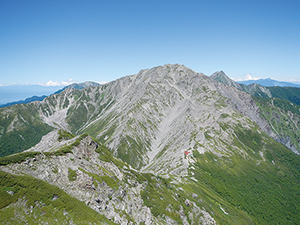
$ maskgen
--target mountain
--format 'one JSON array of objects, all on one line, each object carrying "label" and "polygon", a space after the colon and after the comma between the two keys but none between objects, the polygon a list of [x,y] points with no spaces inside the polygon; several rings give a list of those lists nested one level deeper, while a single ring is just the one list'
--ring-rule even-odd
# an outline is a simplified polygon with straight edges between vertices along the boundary
[{"label": "mountain", "polygon": [[268,87],[268,88],[270,91],[272,97],[274,97],[289,101],[295,104],[300,105],[300,88],[290,87]]},{"label": "mountain", "polygon": [[228,77],[223,71],[221,71],[213,74],[209,77],[217,81],[230,86],[234,87],[238,89],[246,92],[254,96],[263,97],[271,97],[271,94],[267,87],[262,86],[258,84],[252,83],[254,84],[247,85],[240,83],[236,82]]},{"label": "mountain", "polygon": [[215,80],[224,84],[235,87],[241,90],[244,90],[244,85],[242,85],[236,82],[231,79],[222,71],[218,71],[218,72],[213,73],[210,77]]},{"label": "mountain", "polygon": [[[178,64],[169,64],[145,70],[131,76],[127,76],[103,85],[81,89],[68,88],[41,101],[22,105],[16,105],[0,109],[1,142],[0,151],[3,157],[0,169],[5,173],[0,189],[7,202],[1,210],[5,212],[24,196],[32,203],[38,200],[19,192],[12,200],[10,181],[28,178],[40,179],[63,190],[63,195],[75,197],[103,216],[118,224],[158,224],[299,224],[300,201],[297,197],[300,193],[300,156],[290,151],[299,152],[299,107],[281,99],[256,97],[235,87],[217,81],[205,75]],[[48,201],[46,205],[55,213],[61,206]],[[25,150],[31,147],[28,151],[9,156],[7,155]],[[34,204],[28,204],[35,210],[41,209]],[[26,190],[22,183],[17,184]]]},{"label": "mountain", "polygon": [[[5,107],[17,104],[24,104],[29,103],[35,101],[42,101],[43,99],[47,97],[47,95],[42,95],[44,96],[34,96],[24,99],[26,100],[22,100],[11,102],[9,102],[5,104],[0,105],[0,109],[2,107]],[[56,94],[57,94],[68,88],[81,89],[82,89],[86,87],[93,86],[97,86],[101,84],[94,82],[85,82],[81,83],[74,83],[70,85],[66,86],[63,88],[53,93]],[[53,94],[52,92],[51,94]]]},{"label": "mountain", "polygon": [[[2,172],[1,186],[7,185],[5,181],[17,171],[22,170],[23,174],[30,175],[31,179],[26,178],[31,182],[25,186],[34,186],[30,184],[42,179],[53,186],[47,187],[51,192],[46,195],[50,199],[43,204],[44,196],[29,196],[38,190],[34,190],[29,194],[25,193],[29,201],[21,204],[14,206],[15,210],[22,211],[25,205],[32,206],[31,211],[23,215],[23,222],[32,220],[35,216],[43,223],[54,212],[61,223],[76,223],[100,222],[106,224],[112,221],[117,224],[129,224],[133,222],[137,224],[185,223],[192,217],[192,225],[202,221],[207,224],[216,224],[213,218],[204,209],[197,206],[198,196],[193,197],[176,188],[177,184],[172,184],[167,180],[148,173],[141,173],[134,170],[128,165],[113,157],[106,147],[95,141],[88,135],[83,135],[75,137],[63,131],[54,131],[45,136],[40,144],[25,153],[32,154],[31,158],[26,160],[18,159],[18,163],[14,163],[14,157],[7,157],[0,161]],[[12,198],[16,195],[22,197],[22,190],[17,189],[23,184],[20,176],[13,176],[17,187],[6,187],[10,192],[1,191],[7,200],[2,205],[14,204]],[[81,215],[80,210],[84,210],[90,213],[88,207],[98,213],[98,219],[94,214],[89,222],[87,215]],[[70,195],[80,200],[83,204],[73,207],[69,205],[72,201]],[[0,221],[5,223],[13,220],[1,216]],[[5,208],[0,214],[4,215],[10,208]],[[66,204],[67,206],[60,215],[56,212],[64,208]],[[100,214],[107,220],[101,219]],[[61,191],[59,191],[54,187],[59,187]],[[82,221],[75,221],[79,217]],[[41,214],[44,209],[45,215]],[[72,212],[67,209],[71,208]],[[42,201],[37,203],[34,201]]]},{"label": "mountain", "polygon": [[243,81],[238,81],[238,83],[246,85],[254,84],[252,83],[258,84],[262,86],[271,87],[271,86],[288,87],[295,87],[300,88],[300,85],[298,84],[287,82],[279,81],[268,78],[266,79],[251,80]]},{"label": "mountain", "polygon": [[239,84],[231,79],[224,73],[219,73],[219,76],[210,76],[214,79],[227,85],[233,86],[250,94],[255,97],[254,99],[256,103],[260,109],[260,116],[267,120],[271,128],[273,133],[272,137],[289,148],[295,153],[299,154],[300,150],[299,144],[300,128],[299,130],[300,108],[300,88],[290,87],[265,87],[254,83],[247,86],[243,84]]},{"label": "mountain", "polygon": [[87,82],[77,83],[73,83],[67,86],[66,86],[59,90],[54,93],[55,94],[61,93],[64,90],[68,88],[78,89],[82,89],[84,88],[93,86],[93,87],[101,85],[99,83],[90,81],[85,81]]},{"label": "mountain", "polygon": [[5,103],[7,104],[0,105],[0,108],[5,107],[6,107],[17,104],[24,104],[29,103],[35,101],[41,101],[48,96],[44,95],[42,96],[33,96],[29,98],[27,98],[24,100],[17,101],[13,102]]},{"label": "mountain", "polygon": [[224,84],[235,87],[257,97],[267,98],[271,98],[273,97],[278,98],[289,101],[295,104],[300,105],[300,88],[294,87],[283,87],[277,86],[269,87],[265,87],[259,84],[254,83],[247,85],[238,83],[229,78],[222,70],[221,72],[217,72],[210,76],[213,79]]},{"label": "mountain", "polygon": [[10,102],[13,102],[32,97],[33,96],[41,96],[45,95],[47,96],[53,93],[59,89],[57,88],[62,88],[62,85],[61,87],[57,86],[53,87],[53,86],[32,85],[9,85],[7,86],[0,86],[0,105],[6,104]]},{"label": "mountain", "polygon": [[[289,224],[297,224],[300,220],[298,215],[299,201],[296,197],[299,193],[299,165],[300,158],[296,155],[264,134],[257,135],[254,130],[245,134],[237,132],[237,138],[231,147],[239,149],[227,149],[228,156],[210,152],[201,153],[196,150],[184,157],[189,163],[188,175],[182,176],[174,175],[168,179],[149,173],[143,173],[131,168],[131,166],[112,156],[109,149],[86,134],[75,136],[65,131],[60,130],[51,132],[44,137],[39,144],[27,151],[16,155],[0,158],[0,192],[1,202],[0,219],[1,223],[16,222],[35,224],[47,223],[76,224],[88,223],[101,224],[128,224],[132,223],[141,224],[274,224],[275,222]],[[247,139],[249,133],[253,139]]]}]

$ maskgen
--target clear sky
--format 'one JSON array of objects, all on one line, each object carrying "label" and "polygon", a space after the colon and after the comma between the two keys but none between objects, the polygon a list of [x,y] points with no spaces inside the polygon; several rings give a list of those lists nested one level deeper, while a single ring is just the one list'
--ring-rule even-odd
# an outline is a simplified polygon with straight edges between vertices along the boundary
[{"label": "clear sky", "polygon": [[196,71],[209,75],[217,71],[222,70],[229,76],[235,79],[243,79],[247,73],[254,77],[270,78],[284,81],[300,80],[300,0],[284,0],[248,0],[198,0],[194,1],[158,0],[122,0],[118,1],[110,0],[58,0],[45,1],[41,0],[0,0],[0,85],[23,84],[52,84],[71,81],[81,82],[86,81],[94,81],[98,82],[114,80],[123,76],[134,74],[140,70],[170,63],[177,63],[182,64]]}]

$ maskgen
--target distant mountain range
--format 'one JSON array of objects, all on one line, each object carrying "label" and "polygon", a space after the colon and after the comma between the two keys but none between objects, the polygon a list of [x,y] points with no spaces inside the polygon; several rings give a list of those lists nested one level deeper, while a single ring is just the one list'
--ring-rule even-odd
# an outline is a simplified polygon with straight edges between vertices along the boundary
[{"label": "distant mountain range", "polygon": [[65,86],[52,86],[32,85],[9,85],[7,86],[0,86],[0,105],[6,104],[12,102],[21,101],[19,100],[24,100],[33,96],[41,96],[45,95],[47,96],[54,93],[55,92],[59,89],[63,88]]},{"label": "distant mountain range", "polygon": [[67,88],[57,94],[53,94],[40,101],[0,108],[0,224],[33,223],[44,224],[175,224],[193,225],[242,224],[300,224],[300,179],[300,88],[290,87],[265,87],[258,84],[244,85],[231,80],[222,70],[209,77],[177,63],[142,70],[138,73],[101,85],[82,88]]},{"label": "distant mountain range", "polygon": [[268,87],[274,86],[285,87],[296,87],[300,88],[300,85],[298,84],[293,83],[289,82],[279,81],[268,78],[266,79],[251,80],[243,81],[238,81],[238,83],[246,85],[250,85],[254,83],[257,84]]},{"label": "distant mountain range", "polygon": [[[295,104],[300,105],[300,88],[292,86],[265,86],[260,84],[254,83],[252,83],[248,85],[236,82],[231,79],[222,71],[218,71],[211,75],[210,77],[215,80],[222,83],[239,89],[240,90],[244,91],[256,97],[269,98],[275,97],[284,100],[289,101]],[[281,81],[277,81],[269,79],[264,79],[274,81],[273,84],[274,84]],[[281,82],[282,84],[280,85],[287,84],[293,84],[291,83],[285,82]]]},{"label": "distant mountain range", "polygon": [[42,101],[45,97],[46,99],[47,95],[42,95],[44,96],[34,96],[27,98],[24,100],[22,100],[11,102],[4,104],[0,105],[0,108],[5,107],[6,107],[17,104],[24,104],[29,103],[35,101]]},{"label": "distant mountain range", "polygon": [[[57,94],[68,88],[81,89],[91,86],[96,86],[100,85],[99,83],[87,81],[88,82],[78,83],[74,83],[69,85],[62,88],[59,86],[54,87],[50,87],[38,85],[24,85],[26,86],[18,85],[0,87],[0,94],[1,92],[0,102],[2,102],[2,104],[0,104],[0,108],[9,106],[17,104],[24,104],[29,103],[35,101],[41,101],[48,96],[52,94]],[[24,99],[24,96],[32,96],[30,97],[26,97],[26,99],[24,100],[19,100],[15,101],[10,99]],[[38,94],[42,94],[41,96],[37,96]],[[57,88],[61,88],[58,91]]]}]

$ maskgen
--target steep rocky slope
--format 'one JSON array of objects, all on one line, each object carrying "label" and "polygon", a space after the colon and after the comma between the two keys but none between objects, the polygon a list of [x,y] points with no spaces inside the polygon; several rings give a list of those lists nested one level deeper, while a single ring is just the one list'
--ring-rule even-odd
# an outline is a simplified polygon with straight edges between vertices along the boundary
[{"label": "steep rocky slope", "polygon": [[0,111],[0,156],[4,156],[23,151],[38,143],[42,137],[44,135],[54,129],[44,122],[39,115],[38,111],[39,105],[32,103],[28,104],[15,105],[10,107],[1,108]]},{"label": "steep rocky slope", "polygon": [[[1,203],[0,208],[1,222],[6,223],[19,221],[23,223],[34,221],[38,223],[45,222],[65,224],[69,223],[78,224],[89,222],[93,224],[109,224],[110,222],[118,224],[272,224],[276,222],[288,224],[297,224],[300,220],[297,212],[300,208],[299,199],[294,197],[300,194],[299,185],[299,178],[300,158],[265,134],[254,124],[250,127],[231,127],[223,123],[222,130],[235,130],[230,143],[223,142],[223,149],[218,149],[219,144],[222,140],[215,139],[211,144],[215,146],[213,151],[202,152],[198,147],[183,157],[188,163],[186,175],[170,175],[168,179],[148,173],[142,173],[133,169],[127,164],[112,156],[109,150],[86,134],[74,137],[66,132],[53,131],[42,138],[39,144],[25,152],[10,156],[0,158],[0,193]],[[80,210],[92,214],[85,207],[87,206],[99,214],[89,218],[80,216]],[[46,185],[39,180],[45,181],[53,186]],[[73,197],[81,202],[75,204]],[[206,138],[211,139],[210,132]]]},{"label": "steep rocky slope", "polygon": [[[103,95],[112,98],[107,109],[99,114],[92,122],[87,122],[79,131],[89,133],[115,151],[115,155],[121,158],[136,168],[142,168],[161,173],[186,173],[187,162],[183,158],[184,152],[191,149],[198,143],[209,142],[203,133],[210,132],[214,135],[218,135],[220,139],[226,139],[221,133],[217,133],[212,129],[220,129],[218,123],[224,120],[233,124],[247,124],[247,117],[259,124],[263,130],[274,136],[266,121],[260,117],[258,113],[259,109],[252,99],[250,95],[217,82],[202,74],[197,73],[181,65],[167,65],[148,70],[144,70],[133,76],[122,78],[103,87]],[[208,144],[202,151],[211,151]]]},{"label": "steep rocky slope", "polygon": [[[36,140],[31,143],[32,148],[27,152],[10,157],[2,158],[2,170],[9,174],[26,174],[45,181],[60,188],[70,195],[81,201],[98,213],[119,224],[157,224],[272,224],[276,223],[295,224],[300,222],[298,213],[300,209],[299,194],[300,158],[284,146],[274,140],[278,140],[289,146],[300,139],[296,131],[290,143],[280,139],[281,135],[288,130],[290,136],[290,125],[279,130],[282,119],[276,120],[276,130],[270,121],[277,116],[292,117],[294,131],[298,129],[297,108],[293,107],[293,115],[280,111],[276,112],[269,104],[279,107],[276,102],[266,104],[258,101],[249,94],[236,88],[216,81],[211,78],[178,64],[161,66],[141,71],[135,75],[124,77],[104,85],[77,90],[69,88],[58,94],[47,97],[41,102],[26,104],[22,109],[31,109],[30,114],[40,124],[48,128],[47,135],[39,134],[40,143]],[[3,135],[12,131],[8,127],[14,127],[14,132],[23,136],[21,128],[28,125],[21,109],[13,119],[7,115],[16,108],[10,107],[3,111],[2,122]],[[76,135],[87,133],[93,137],[83,135],[75,137],[63,131],[49,131],[57,128],[69,131]],[[0,189],[9,196],[10,187],[5,184]]]},{"label": "steep rocky slope", "polygon": [[244,89],[246,86],[242,84],[236,82],[229,78],[224,72],[225,71],[218,71],[214,73],[209,77],[217,81],[227,85],[230,86],[236,87],[237,89],[244,90]]},{"label": "steep rocky slope", "polygon": [[[260,115],[260,110],[250,95],[233,87],[218,82],[202,74],[197,73],[180,64],[155,67],[148,70],[143,70],[132,76],[128,76],[98,87],[89,87],[82,90],[68,89],[59,94],[47,97],[43,102],[26,106],[34,109],[34,114],[38,114],[43,121],[51,127],[65,129],[78,134],[86,132],[90,134],[100,141],[104,143],[114,151],[114,155],[121,158],[135,168],[142,168],[161,173],[168,173],[174,170],[174,173],[186,173],[187,163],[182,159],[184,151],[192,149],[196,143],[201,143],[208,140],[202,135],[194,136],[202,129],[220,128],[218,124],[225,119],[229,123],[238,124],[249,118],[260,126],[262,130],[277,140],[281,140],[266,118]],[[206,151],[212,150],[206,146]],[[164,162],[166,157],[170,162]],[[219,135],[220,140],[225,138]],[[227,117],[223,118],[226,113]]]},{"label": "steep rocky slope", "polygon": [[[1,170],[11,174],[20,175],[28,175],[45,181],[60,188],[70,195],[81,201],[98,213],[104,216],[114,223],[121,224],[155,224],[160,223],[175,224],[179,223],[188,224],[197,224],[201,221],[204,224],[215,224],[215,221],[203,207],[199,208],[199,202],[182,192],[178,192],[174,186],[165,180],[150,174],[142,174],[130,168],[130,166],[113,157],[105,147],[98,143],[92,140],[91,136],[83,135],[67,140],[63,140],[58,143],[59,135],[57,131],[53,131],[44,137],[38,145],[22,154],[29,153],[36,155],[20,161],[15,164],[8,160],[14,156],[4,158],[0,163],[5,165],[0,168]],[[155,193],[159,193],[168,205],[168,210],[165,209],[158,211],[155,206],[145,203],[150,195],[146,196],[145,192],[150,190]],[[33,204],[34,210],[40,206],[36,204]],[[13,189],[12,196],[18,191]],[[61,198],[57,194],[55,200]],[[24,206],[26,209],[26,202]]]},{"label": "steep rocky slope", "polygon": [[225,73],[221,71],[214,74],[210,77],[216,80],[227,85],[232,86],[249,93],[254,96],[255,103],[259,106],[259,113],[261,117],[268,121],[269,125],[272,129],[272,132],[266,132],[269,134],[276,140],[289,148],[298,155],[300,152],[300,141],[299,137],[300,133],[299,125],[300,111],[299,105],[300,93],[300,89],[291,87],[264,87],[260,85],[256,84],[252,84],[247,86],[243,84],[240,84],[230,79]]},{"label": "steep rocky slope", "polygon": [[255,83],[250,85],[247,85],[236,82],[228,77],[222,70],[211,75],[210,78],[211,78],[221,83],[234,87],[238,89],[246,92],[254,96],[263,97],[272,97],[272,96],[269,89],[268,88]]},{"label": "steep rocky slope", "polygon": [[300,106],[287,101],[276,98],[270,98],[266,99],[260,98],[255,98],[256,103],[260,106],[260,114],[268,121],[277,137],[276,140],[286,146],[290,149],[297,154],[300,154]]}]

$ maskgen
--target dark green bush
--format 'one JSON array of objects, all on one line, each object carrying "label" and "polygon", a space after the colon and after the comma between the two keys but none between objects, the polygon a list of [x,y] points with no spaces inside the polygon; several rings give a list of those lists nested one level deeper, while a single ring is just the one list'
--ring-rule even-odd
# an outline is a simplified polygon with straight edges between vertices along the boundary
[{"label": "dark green bush", "polygon": [[68,168],[68,177],[69,181],[75,181],[77,179],[77,175],[76,170],[72,170],[71,168]]},{"label": "dark green bush", "polygon": [[[64,210],[69,213],[76,223],[81,224],[98,224],[100,220],[105,224],[114,224],[103,216],[93,210],[87,206],[82,202],[75,198],[70,196],[61,189],[46,182],[29,176],[18,176],[7,173],[0,170],[0,194],[1,198],[0,205],[0,209],[5,207],[12,203],[14,203],[19,199],[25,197],[27,206],[35,206],[36,202],[41,202],[45,204],[45,207],[52,205],[54,207],[60,210]],[[15,193],[12,195],[7,193],[7,191],[12,191]],[[55,195],[58,198],[54,201],[52,200]],[[50,217],[52,215],[47,215]]]},{"label": "dark green bush", "polygon": [[24,161],[28,158],[34,158],[36,156],[42,154],[39,152],[23,152],[18,154],[7,156],[0,158],[0,165],[5,165],[13,163],[20,163]]},{"label": "dark green bush", "polygon": [[58,140],[59,141],[73,139],[71,138],[75,137],[74,135],[64,130],[60,129],[58,132],[59,135]]}]

